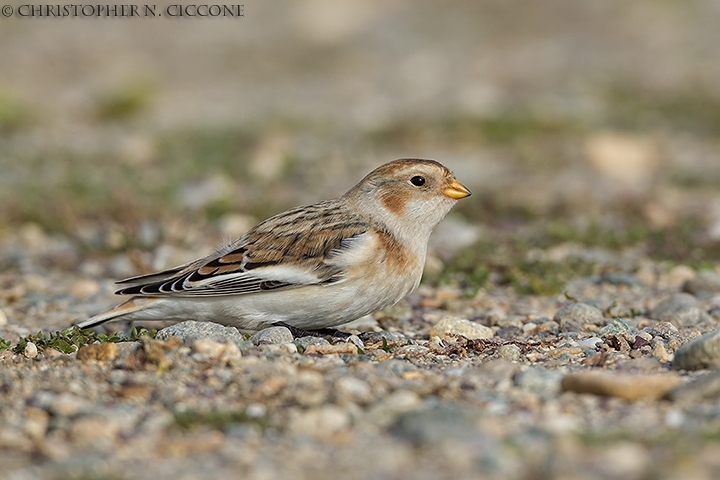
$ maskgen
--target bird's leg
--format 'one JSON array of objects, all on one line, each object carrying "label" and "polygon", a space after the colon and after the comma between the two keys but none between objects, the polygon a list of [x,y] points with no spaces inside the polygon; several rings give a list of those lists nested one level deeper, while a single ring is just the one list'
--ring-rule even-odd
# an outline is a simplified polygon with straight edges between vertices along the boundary
[{"label": "bird's leg", "polygon": [[283,322],[275,322],[273,326],[281,326],[287,328],[295,338],[307,336],[320,337],[329,336],[335,338],[339,338],[344,339],[352,335],[332,328],[325,328],[310,330],[306,330],[295,327]]},{"label": "bird's leg", "polygon": [[345,339],[351,336],[352,334],[340,331],[336,329],[332,328],[321,328],[323,329],[318,329],[310,331],[309,334],[315,336],[329,336],[333,338]]}]

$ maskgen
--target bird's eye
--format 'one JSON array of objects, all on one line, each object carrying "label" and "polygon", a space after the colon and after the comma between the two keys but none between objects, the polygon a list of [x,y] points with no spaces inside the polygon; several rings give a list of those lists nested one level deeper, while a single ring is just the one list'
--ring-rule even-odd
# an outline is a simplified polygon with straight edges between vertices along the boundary
[{"label": "bird's eye", "polygon": [[425,184],[426,180],[423,176],[415,176],[411,178],[410,182],[415,186],[419,187]]}]

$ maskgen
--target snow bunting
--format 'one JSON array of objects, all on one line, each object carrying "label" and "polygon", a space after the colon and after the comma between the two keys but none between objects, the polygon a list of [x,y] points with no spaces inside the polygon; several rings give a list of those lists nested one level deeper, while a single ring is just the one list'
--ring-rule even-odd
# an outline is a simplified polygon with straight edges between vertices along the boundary
[{"label": "snow bunting", "polygon": [[90,328],[112,320],[135,320],[210,321],[235,327],[244,332],[250,332],[278,324],[301,330],[318,330],[340,325],[394,304],[417,287],[422,275],[429,237],[433,228],[442,220],[457,201],[472,194],[467,188],[456,180],[450,170],[436,161],[420,159],[399,159],[378,167],[341,197],[311,205],[294,208],[263,221],[236,240],[208,256],[190,263],[156,273],[134,277],[118,282],[122,287],[116,294],[133,295],[129,300],[114,308],[78,324],[79,328]]}]

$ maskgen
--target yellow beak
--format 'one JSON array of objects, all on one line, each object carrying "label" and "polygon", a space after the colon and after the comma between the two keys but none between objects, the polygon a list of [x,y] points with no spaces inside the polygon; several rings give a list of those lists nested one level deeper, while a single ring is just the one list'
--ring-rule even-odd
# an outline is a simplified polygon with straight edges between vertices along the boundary
[{"label": "yellow beak", "polygon": [[448,197],[456,200],[464,198],[471,195],[471,193],[464,185],[457,181],[454,178],[452,182],[444,189],[443,194]]}]

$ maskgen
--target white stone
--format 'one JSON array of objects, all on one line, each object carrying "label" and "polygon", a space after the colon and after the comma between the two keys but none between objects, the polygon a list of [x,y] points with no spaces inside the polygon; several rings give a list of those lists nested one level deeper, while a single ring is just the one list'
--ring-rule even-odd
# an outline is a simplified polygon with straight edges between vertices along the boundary
[{"label": "white stone", "polygon": [[35,358],[38,354],[38,350],[36,345],[32,342],[28,342],[26,345],[23,354],[28,358]]},{"label": "white stone", "polygon": [[440,319],[432,328],[430,332],[430,336],[446,337],[450,335],[459,335],[472,340],[492,338],[495,335],[491,328],[462,318],[448,316]]}]

